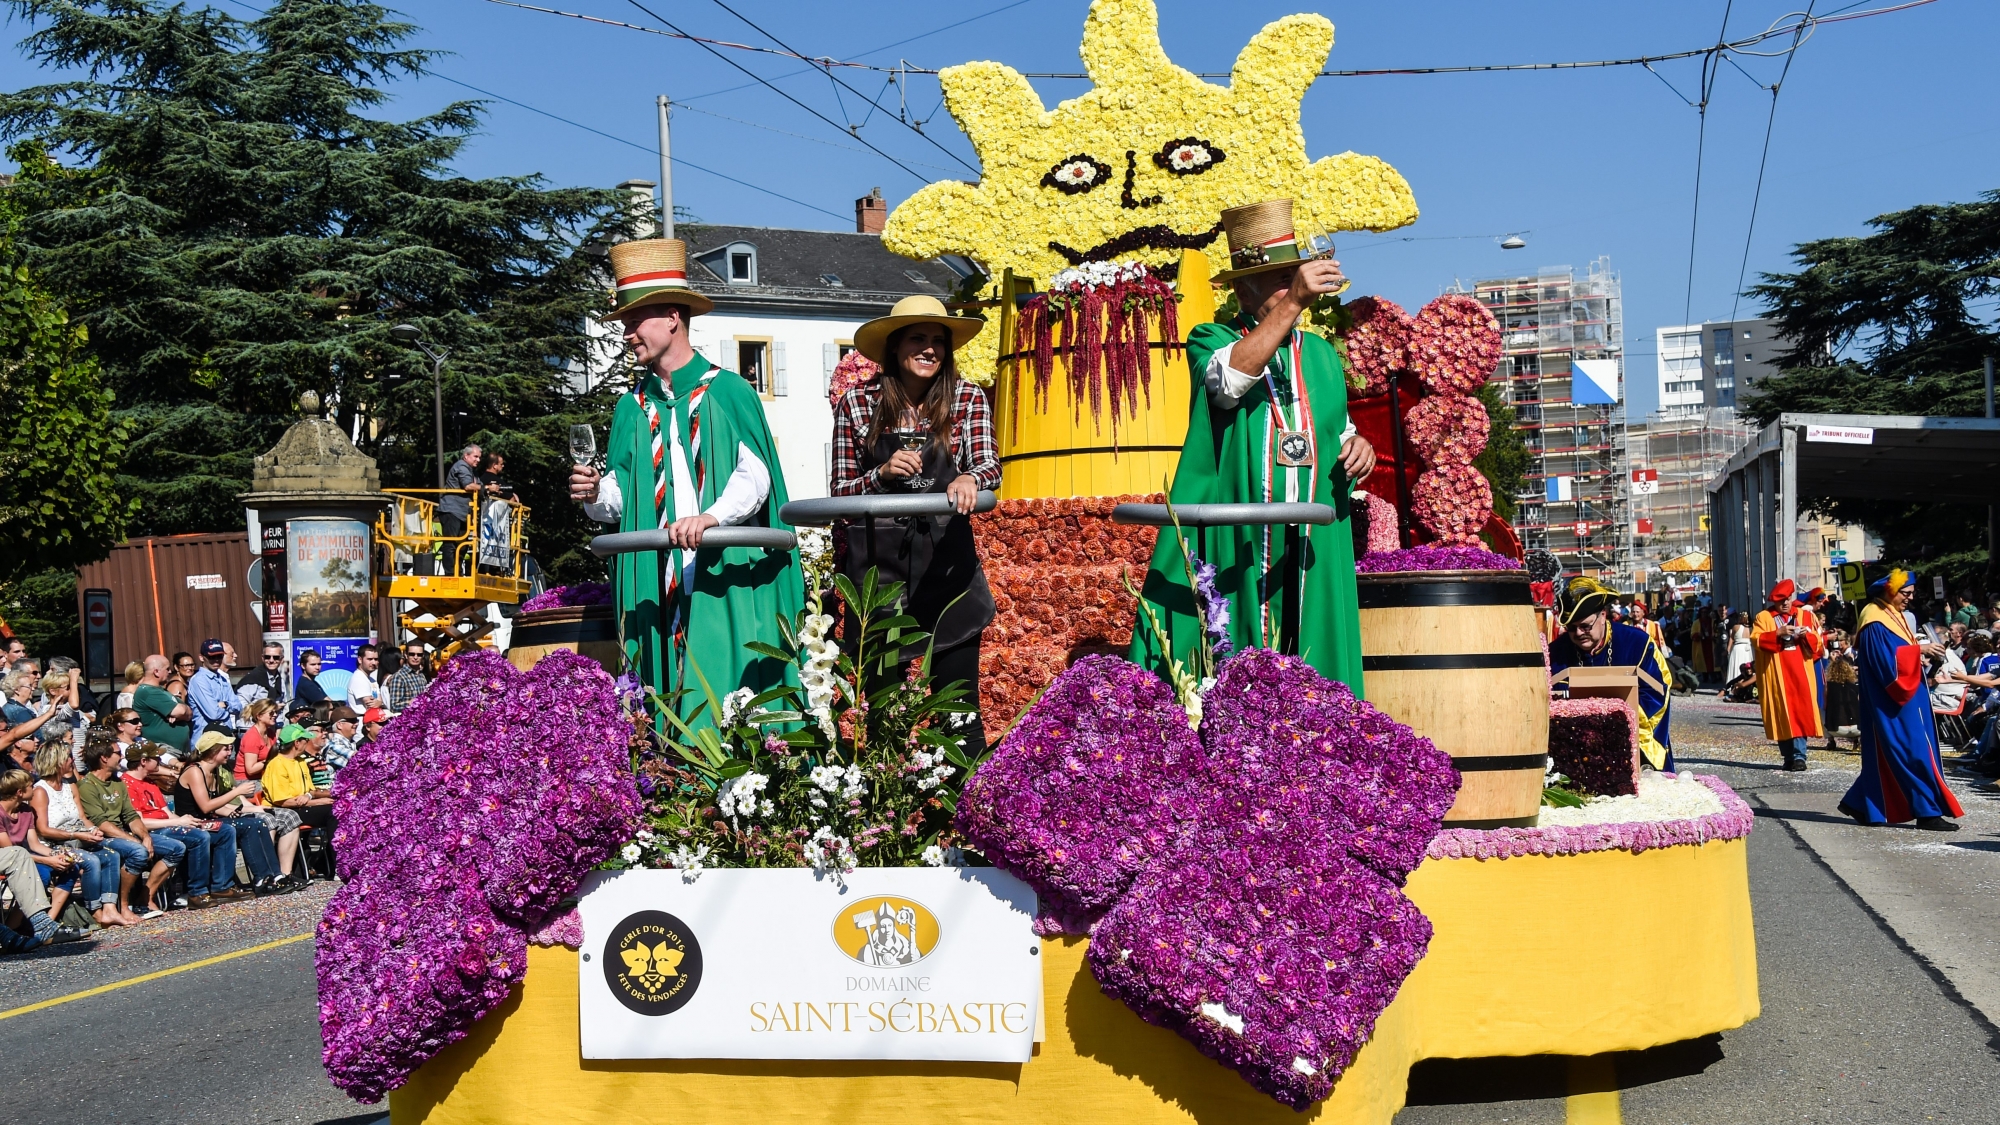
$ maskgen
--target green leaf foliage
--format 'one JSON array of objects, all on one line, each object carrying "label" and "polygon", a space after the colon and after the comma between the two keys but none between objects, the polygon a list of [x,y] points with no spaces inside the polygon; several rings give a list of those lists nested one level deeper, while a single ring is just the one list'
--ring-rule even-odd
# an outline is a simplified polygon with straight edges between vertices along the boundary
[{"label": "green leaf foliage", "polygon": [[80,321],[131,438],[119,485],[139,504],[132,531],[158,533],[238,529],[252,460],[281,434],[302,391],[315,390],[392,486],[435,487],[432,366],[421,353],[393,342],[387,329],[408,320],[450,354],[442,376],[446,450],[476,439],[508,456],[507,474],[531,508],[532,551],[565,580],[603,573],[582,549],[589,529],[566,493],[568,424],[606,425],[614,396],[602,387],[582,392],[571,378],[588,361],[585,318],[601,310],[611,284],[598,246],[630,229],[613,191],[549,186],[537,176],[466,179],[450,167],[481,118],[480,102],[456,102],[408,122],[371,117],[391,81],[423,74],[433,53],[403,46],[417,30],[378,5],[350,0],[279,0],[256,19],[149,0],[8,0],[30,60],[72,77],[0,97],[0,134],[14,140],[22,259]]},{"label": "green leaf foliage", "polygon": [[[1760,426],[1787,412],[1969,416],[1984,414],[1982,358],[2000,351],[1992,321],[1973,312],[1973,304],[2000,295],[2000,191],[1984,193],[1978,202],[1923,205],[1873,218],[1871,235],[1809,241],[1794,248],[1795,272],[1768,274],[1746,294],[1763,302],[1791,349],[1779,359],[1780,371],[1740,398],[1740,409]],[[1806,497],[1812,509],[1827,518],[1864,525],[1882,537],[1888,558],[1935,562],[1951,556],[1961,571],[1975,569],[1967,550],[1984,562],[1985,509],[1966,505]]]}]

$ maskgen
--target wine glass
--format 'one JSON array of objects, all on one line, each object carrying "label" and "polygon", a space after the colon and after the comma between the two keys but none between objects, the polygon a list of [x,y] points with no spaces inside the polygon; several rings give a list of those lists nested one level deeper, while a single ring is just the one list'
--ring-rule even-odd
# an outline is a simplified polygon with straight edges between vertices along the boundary
[{"label": "wine glass", "polygon": [[[913,425],[893,431],[902,450],[917,453],[920,458],[928,442],[928,424],[920,420]],[[919,472],[908,479],[908,485],[914,491],[926,491],[934,483],[933,478],[923,475]]]},{"label": "wine glass", "polygon": [[588,465],[594,461],[597,451],[593,427],[589,425],[572,425],[569,429],[570,456],[576,465]]}]

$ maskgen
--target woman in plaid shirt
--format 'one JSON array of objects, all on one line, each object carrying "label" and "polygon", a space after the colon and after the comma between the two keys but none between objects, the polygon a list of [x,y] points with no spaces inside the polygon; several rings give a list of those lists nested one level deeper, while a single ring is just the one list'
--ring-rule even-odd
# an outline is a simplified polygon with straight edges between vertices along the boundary
[{"label": "woman in plaid shirt", "polygon": [[[858,586],[872,567],[879,583],[904,583],[904,611],[933,635],[932,680],[939,687],[963,681],[971,704],[977,708],[980,635],[995,614],[994,603],[978,559],[970,518],[979,491],[997,489],[1001,474],[989,400],[983,390],[959,378],[953,352],[976,335],[983,321],[950,315],[936,297],[918,296],[900,300],[890,314],[862,325],[855,333],[857,350],[885,368],[877,378],[845,393],[835,407],[831,491],[836,495],[942,492],[949,497],[957,514],[914,518],[872,518],[852,522],[846,530],[847,550],[840,569]],[[976,721],[966,731],[969,751],[984,751],[983,726]],[[896,674],[900,677],[921,650],[906,650]],[[860,628],[850,615],[844,636],[858,637]]]}]

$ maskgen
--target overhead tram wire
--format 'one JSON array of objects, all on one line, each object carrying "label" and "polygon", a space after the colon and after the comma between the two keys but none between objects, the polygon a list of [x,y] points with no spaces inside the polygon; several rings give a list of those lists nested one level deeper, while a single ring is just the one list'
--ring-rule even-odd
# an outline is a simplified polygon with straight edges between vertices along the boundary
[{"label": "overhead tram wire", "polygon": [[1723,46],[1726,42],[1727,23],[1733,10],[1733,0],[1726,0],[1725,11],[1716,49],[1704,55],[1700,85],[1701,94],[1697,109],[1699,117],[1697,150],[1694,173],[1694,181],[1684,313],[1681,323],[1686,325],[1691,314],[1693,275],[1696,252],[1700,199],[1705,143],[1706,112],[1720,67],[1718,60]]},{"label": "overhead tram wire", "polygon": [[[656,149],[499,94],[431,70],[427,75],[449,82],[475,92],[651,154],[657,154]],[[672,160],[675,166],[685,166],[842,221],[847,221],[849,217],[714,170],[688,160],[677,153]]]},{"label": "overhead tram wire", "polygon": [[[1817,26],[1894,13],[1933,4],[1939,0],[1905,0],[1901,3],[1859,11],[1847,11],[1775,25],[1751,37],[1688,50],[1624,58],[1509,64],[1322,70],[1318,77],[1366,77],[1518,72],[1639,66],[1711,55],[1719,52],[1772,57],[1782,52],[1757,52],[1749,49],[1767,41],[1796,35],[1803,26],[1808,37]],[[484,0],[489,3],[694,42],[709,48],[728,48],[795,59],[817,68],[835,67],[893,73],[936,75],[939,69],[905,65],[894,67],[844,60],[691,35],[674,27],[672,31],[511,0]],[[1080,72],[1021,72],[1025,78],[1085,80],[1090,76]],[[1194,72],[1195,78],[1228,80],[1230,72]],[[1011,4],[969,19],[979,19],[1019,4]],[[768,81],[746,70],[761,85]]]},{"label": "overhead tram wire", "polygon": [[[1735,291],[1733,295],[1730,322],[1734,322],[1738,311],[1761,198],[1761,189],[1765,174],[1780,90],[1797,55],[1797,47],[1803,43],[1805,34],[1796,38],[1793,48],[1785,53],[1785,61],[1777,79],[1769,88],[1771,99],[1756,184]],[[1812,9],[1816,4],[1816,0],[1809,0],[1806,18],[1810,21]]]},{"label": "overhead tram wire", "polygon": [[[848,131],[828,117],[727,56],[714,45],[687,35],[675,24],[647,8],[636,0],[627,1],[666,27],[693,41],[714,56],[829,125],[844,132]],[[926,185],[933,181],[858,135],[849,133],[851,137],[881,157]]]}]

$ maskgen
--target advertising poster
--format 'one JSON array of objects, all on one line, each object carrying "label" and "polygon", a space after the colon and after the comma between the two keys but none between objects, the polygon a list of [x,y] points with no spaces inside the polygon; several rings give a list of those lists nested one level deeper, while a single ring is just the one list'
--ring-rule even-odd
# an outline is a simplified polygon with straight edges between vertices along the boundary
[{"label": "advertising poster", "polygon": [[286,583],[290,604],[289,627],[295,638],[367,638],[371,631],[369,567],[370,531],[361,520],[337,518],[307,518],[288,521]]},{"label": "advertising poster", "polygon": [[1039,939],[1032,930],[1037,897],[1024,883],[997,869],[861,869],[837,882],[806,869],[713,870],[686,880],[678,870],[633,870],[593,876],[578,906],[585,934],[579,961],[581,1055],[587,1059],[790,1059],[1026,1062],[1032,1054],[1041,1016],[1042,970]]}]

